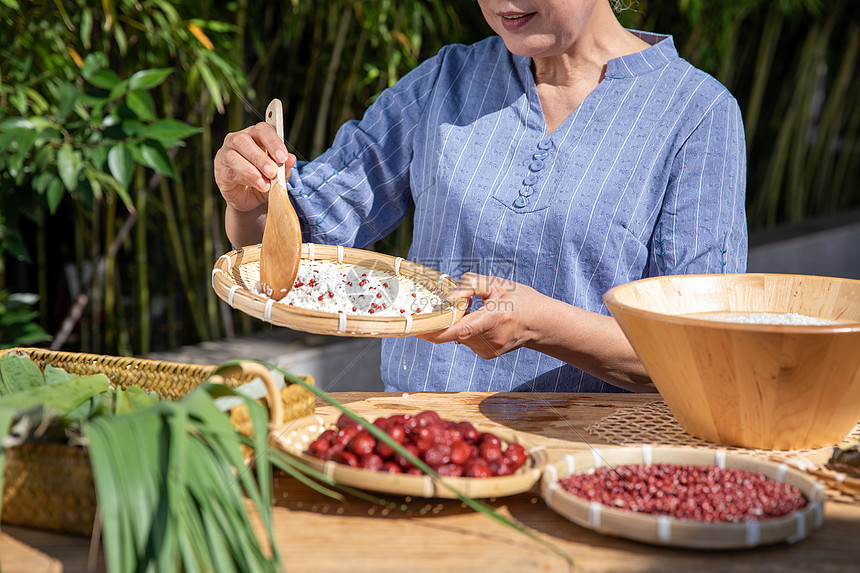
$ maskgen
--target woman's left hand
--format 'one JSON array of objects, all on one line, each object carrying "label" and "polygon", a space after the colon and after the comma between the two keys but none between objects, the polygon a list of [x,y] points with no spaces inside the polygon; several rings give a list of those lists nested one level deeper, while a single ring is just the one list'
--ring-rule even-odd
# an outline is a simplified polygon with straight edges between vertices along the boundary
[{"label": "woman's left hand", "polygon": [[535,320],[552,300],[534,289],[516,282],[496,277],[468,273],[463,275],[459,285],[448,297],[455,304],[463,304],[463,299],[479,296],[483,298],[483,306],[476,311],[468,313],[460,320],[447,329],[417,336],[435,343],[456,342],[466,345],[482,358],[491,359],[526,345],[534,341],[536,335]]}]

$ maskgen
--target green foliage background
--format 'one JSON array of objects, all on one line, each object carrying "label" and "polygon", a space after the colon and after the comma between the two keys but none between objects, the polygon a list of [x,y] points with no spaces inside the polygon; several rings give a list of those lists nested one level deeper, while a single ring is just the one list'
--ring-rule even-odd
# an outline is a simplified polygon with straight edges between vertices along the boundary
[{"label": "green foliage background", "polygon": [[[301,157],[313,157],[325,148],[341,122],[359,117],[377,94],[445,43],[474,41],[490,34],[474,1],[364,0],[357,1],[163,0],[0,0],[0,347],[51,339],[54,348],[136,356],[199,341],[233,336],[266,327],[220,303],[210,287],[212,262],[229,249],[222,227],[222,204],[213,183],[212,160],[225,134],[261,120],[260,112],[274,96],[285,101],[289,143]],[[748,214],[752,229],[857,207],[860,115],[860,3],[850,0],[641,0],[619,13],[625,26],[673,34],[681,55],[718,78],[737,96],[744,114],[748,149]],[[377,248],[404,255],[412,232],[408,221]]]}]

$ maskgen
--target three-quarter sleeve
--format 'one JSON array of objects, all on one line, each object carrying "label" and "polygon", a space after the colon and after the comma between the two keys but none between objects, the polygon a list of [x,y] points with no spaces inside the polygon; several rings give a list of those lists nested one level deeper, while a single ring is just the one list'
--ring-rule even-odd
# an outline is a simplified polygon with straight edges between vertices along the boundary
[{"label": "three-quarter sleeve", "polygon": [[672,163],[668,186],[650,245],[649,275],[744,272],[746,268],[748,235],[745,210],[746,168],[745,141],[740,109],[734,97],[725,97],[716,102],[682,144]]},{"label": "three-quarter sleeve", "polygon": [[394,86],[384,91],[368,109],[361,121],[350,121],[341,126],[330,149],[311,162],[298,162],[292,170],[288,184],[289,192],[302,224],[304,241],[362,248],[386,236],[400,224],[413,207],[409,177],[413,135],[437,75],[444,51],[425,62],[405,76]]}]

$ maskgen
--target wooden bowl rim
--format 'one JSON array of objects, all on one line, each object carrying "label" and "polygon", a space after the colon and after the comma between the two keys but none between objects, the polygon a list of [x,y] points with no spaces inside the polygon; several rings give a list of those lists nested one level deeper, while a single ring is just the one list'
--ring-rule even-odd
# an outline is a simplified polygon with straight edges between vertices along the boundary
[{"label": "wooden bowl rim", "polygon": [[[317,334],[354,337],[402,337],[437,331],[451,326],[464,315],[466,307],[464,298],[449,304],[444,310],[413,316],[371,316],[330,313],[294,307],[277,303],[272,299],[256,293],[234,280],[230,273],[233,268],[258,263],[262,246],[258,244],[239,248],[220,256],[213,267],[212,276],[212,286],[218,296],[232,307],[254,317],[274,325]],[[443,298],[457,287],[458,283],[448,275],[403,258],[370,251],[339,246],[304,243],[302,249],[302,260],[324,260],[346,263],[360,261],[380,262],[390,268],[399,270],[398,275],[420,284]]]},{"label": "wooden bowl rim", "polygon": [[[390,474],[382,471],[370,471],[352,467],[330,460],[322,460],[304,453],[304,448],[326,429],[336,428],[337,415],[321,416],[315,414],[287,424],[283,431],[271,431],[279,447],[289,455],[313,467],[340,484],[381,493],[428,498],[458,499],[456,494],[443,486],[436,484],[429,475]],[[518,443],[526,447],[529,457],[525,465],[512,475],[484,478],[456,477],[444,477],[441,479],[465,495],[475,498],[501,497],[527,492],[540,478],[549,457],[543,445],[528,445],[515,431],[477,423],[476,428],[493,433],[506,443]]]},{"label": "wooden bowl rim", "polygon": [[[548,506],[567,519],[583,527],[597,532],[657,545],[703,549],[740,549],[786,541],[790,543],[802,540],[823,523],[823,503],[826,498],[825,488],[811,477],[785,464],[718,449],[714,450],[673,446],[655,446],[644,444],[638,446],[607,446],[566,455],[546,466],[541,477],[541,495]],[[799,488],[807,499],[807,506],[781,517],[752,522],[700,522],[636,512],[599,504],[600,508],[597,525],[574,515],[573,509],[590,517],[593,503],[569,493],[557,483],[560,479],[575,473],[585,473],[599,467],[640,463],[647,465],[659,463],[668,457],[674,463],[749,469],[776,480],[788,482]],[[635,522],[645,526],[647,531],[636,531],[631,525]],[[688,539],[679,540],[675,532]],[[639,461],[626,461],[631,456]],[[678,461],[679,457],[690,461]]]},{"label": "wooden bowl rim", "polygon": [[[797,325],[763,324],[732,322],[706,319],[682,315],[673,315],[644,309],[621,302],[618,298],[618,292],[648,282],[657,282],[668,279],[699,280],[718,278],[725,281],[727,277],[798,277],[858,283],[860,288],[860,280],[835,277],[781,273],[728,273],[724,274],[703,274],[667,275],[645,278],[618,285],[604,292],[603,301],[612,313],[613,307],[620,309],[629,314],[652,320],[674,324],[714,330],[735,330],[741,332],[785,333],[819,335],[837,333],[847,333],[860,332],[860,321],[827,325]],[[769,312],[767,311],[747,311],[751,312]],[[727,310],[715,312],[732,312]]]}]

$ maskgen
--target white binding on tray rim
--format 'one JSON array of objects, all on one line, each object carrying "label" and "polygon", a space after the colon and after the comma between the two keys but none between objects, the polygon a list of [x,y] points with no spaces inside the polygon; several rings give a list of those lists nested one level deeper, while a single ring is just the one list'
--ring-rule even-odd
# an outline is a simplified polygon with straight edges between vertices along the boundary
[{"label": "white binding on tray rim", "polygon": [[228,295],[228,302],[229,306],[234,307],[234,296],[236,292],[237,291],[241,288],[240,285],[233,285],[230,289]]},{"label": "white binding on tray rim", "polygon": [[672,518],[666,515],[660,515],[657,519],[657,532],[659,540],[665,543],[671,542],[672,536]]},{"label": "white binding on tray rim", "polygon": [[761,536],[761,531],[760,522],[755,520],[745,521],[745,531],[746,537],[745,542],[747,547],[754,547],[760,544]]}]

